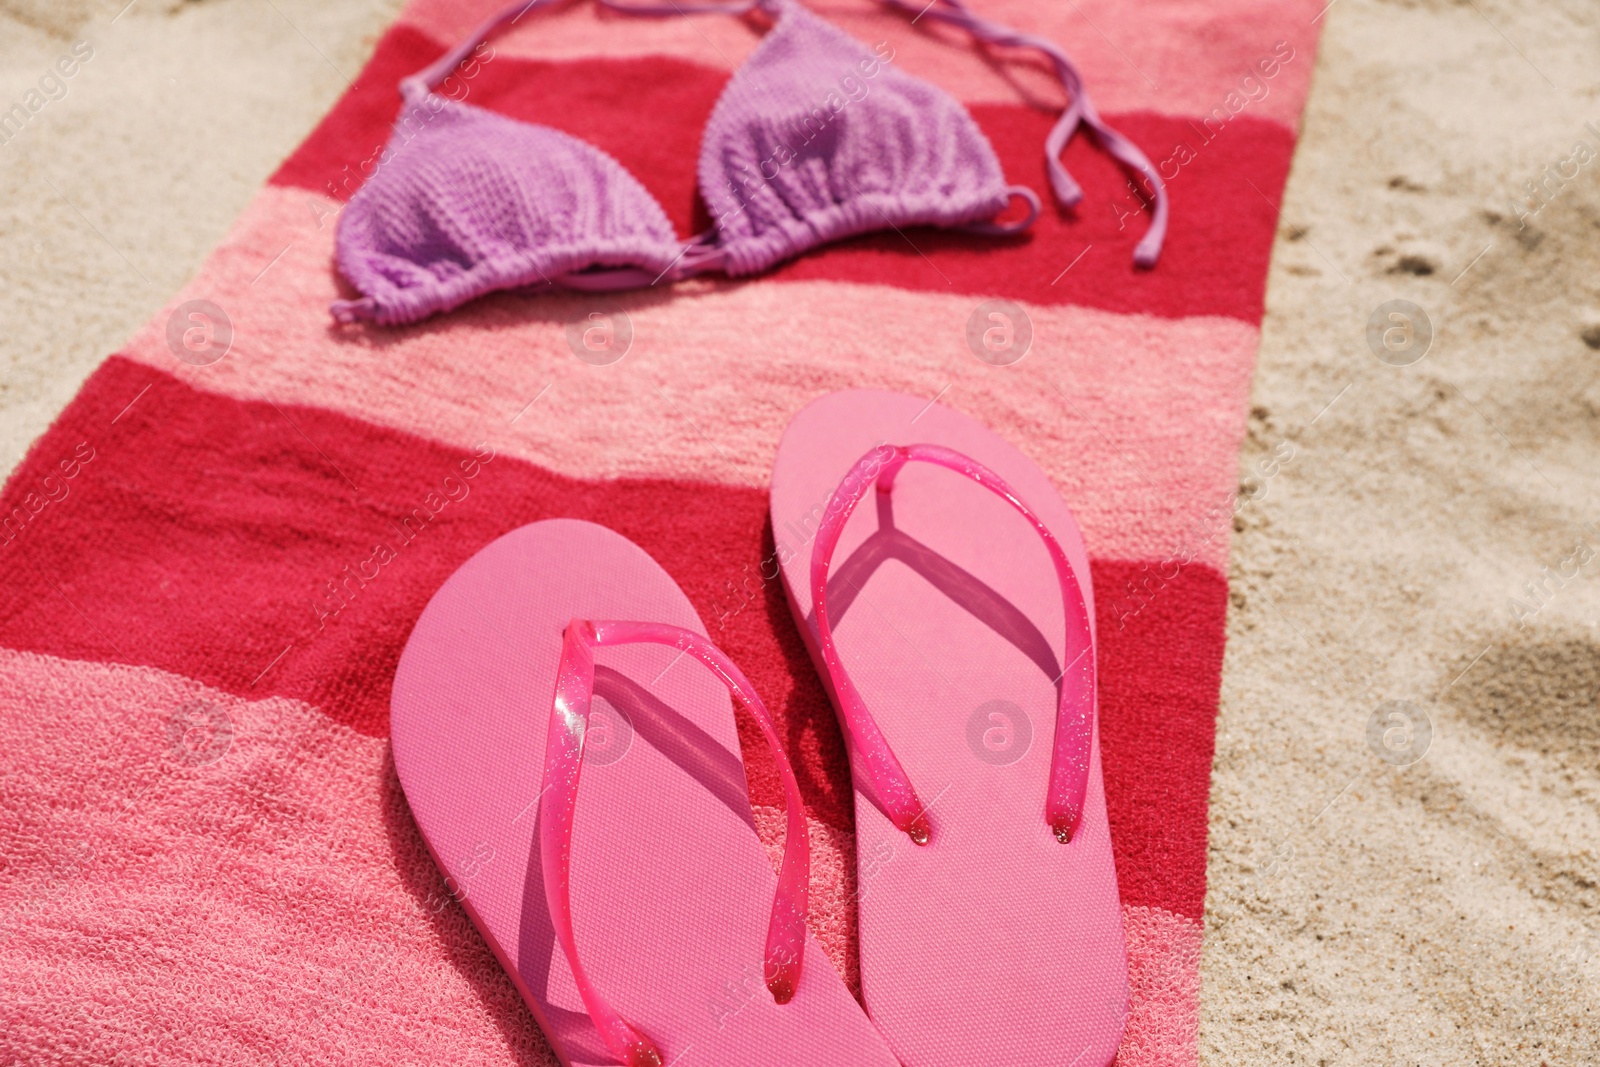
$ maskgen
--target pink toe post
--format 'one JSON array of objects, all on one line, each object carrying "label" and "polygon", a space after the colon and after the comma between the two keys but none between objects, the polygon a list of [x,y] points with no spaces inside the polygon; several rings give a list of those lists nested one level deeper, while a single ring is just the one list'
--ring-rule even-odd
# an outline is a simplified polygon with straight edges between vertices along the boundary
[{"label": "pink toe post", "polygon": [[1095,663],[1088,611],[1078,576],[1054,535],[1001,478],[973,458],[937,445],[917,444],[906,446],[879,446],[860,458],[851,469],[828,504],[814,542],[810,568],[813,615],[821,651],[851,739],[866,765],[877,795],[894,824],[919,845],[928,843],[931,831],[925,809],[852,682],[834,644],[826,606],[828,570],[845,523],[874,480],[879,494],[892,494],[896,475],[907,462],[927,462],[959,473],[1003,499],[1029,522],[1044,542],[1056,572],[1066,608],[1066,647],[1070,657],[1057,683],[1060,689],[1045,819],[1059,843],[1068,844],[1081,817],[1089,773],[1089,751],[1093,735]]}]

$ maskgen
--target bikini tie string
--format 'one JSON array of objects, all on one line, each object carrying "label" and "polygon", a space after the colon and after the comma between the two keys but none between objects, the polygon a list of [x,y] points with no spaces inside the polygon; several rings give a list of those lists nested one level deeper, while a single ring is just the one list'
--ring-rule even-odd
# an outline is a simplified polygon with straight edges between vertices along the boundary
[{"label": "bikini tie string", "polygon": [[1083,191],[1058,158],[1080,124],[1088,127],[1108,154],[1144,179],[1152,202],[1152,215],[1148,228],[1133,252],[1135,264],[1146,269],[1155,265],[1160,256],[1168,226],[1169,204],[1166,189],[1154,166],[1138,146],[1107,124],[1099,115],[1089,97],[1082,78],[1071,58],[1050,40],[1022,32],[978,16],[960,0],[936,0],[925,9],[908,0],[882,0],[886,4],[904,12],[960,27],[982,42],[1006,47],[1031,48],[1043,54],[1050,62],[1070,101],[1045,140],[1046,166],[1055,197],[1063,207],[1075,207],[1082,199]]}]

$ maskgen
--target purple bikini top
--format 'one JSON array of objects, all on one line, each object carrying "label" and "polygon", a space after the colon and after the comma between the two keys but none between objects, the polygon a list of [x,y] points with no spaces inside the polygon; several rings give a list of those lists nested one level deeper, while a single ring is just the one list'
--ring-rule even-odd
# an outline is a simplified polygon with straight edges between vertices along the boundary
[{"label": "purple bikini top", "polygon": [[[732,278],[752,275],[822,244],[866,232],[930,225],[990,234],[1021,233],[1038,217],[1040,198],[1028,187],[1007,184],[994,150],[966,109],[943,90],[888,66],[882,57],[792,0],[756,0],[640,7],[609,0],[598,2],[627,14],[659,16],[706,12],[742,14],[760,6],[776,23],[727,83],[705,127],[697,178],[714,227],[687,241],[679,239],[661,206],[615,158],[566,133],[446,99],[433,90],[490,35],[554,0],[522,0],[495,16],[439,61],[399,83],[404,105],[376,171],[341,212],[336,237],[336,265],[363,298],[331,305],[338,321],[406,325],[502,289],[554,288],[595,291],[640,288],[717,271]],[[1079,125],[1087,126],[1110,155],[1143,178],[1152,196],[1152,222],[1133,253],[1136,265],[1154,266],[1166,233],[1168,204],[1161,178],[1138,147],[1103,123],[1070,59],[1053,43],[980,18],[958,0],[934,0],[919,16],[960,26],[987,43],[1037,49],[1050,60],[1071,101],[1044,143],[1054,197],[1070,208],[1083,194],[1057,158]],[[995,221],[1015,196],[1027,202],[1027,217],[1004,225]],[[884,0],[901,11],[920,12],[912,0]]]}]

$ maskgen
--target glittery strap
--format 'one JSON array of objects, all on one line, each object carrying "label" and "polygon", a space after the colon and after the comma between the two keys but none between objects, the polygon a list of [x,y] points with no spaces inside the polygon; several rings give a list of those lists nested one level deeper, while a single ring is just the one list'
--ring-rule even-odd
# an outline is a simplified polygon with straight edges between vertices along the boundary
[{"label": "glittery strap", "polygon": [[892,493],[896,474],[908,462],[926,462],[957,472],[1001,497],[1030,522],[1043,541],[1056,571],[1064,602],[1065,628],[1064,669],[1060,677],[1057,720],[1044,819],[1061,843],[1069,842],[1081,818],[1087,786],[1095,710],[1095,662],[1090,621],[1082,583],[1056,538],[1036,515],[996,473],[962,453],[936,445],[916,444],[907,446],[883,445],[869,452],[852,467],[826,505],[814,542],[810,568],[811,595],[819,648],[859,763],[863,765],[877,798],[891,821],[917,844],[926,844],[932,831],[927,814],[910,781],[848,675],[837,650],[827,610],[827,580],[830,562],[851,513],[875,482],[879,493]]},{"label": "glittery strap", "polygon": [[804,955],[809,886],[809,835],[799,788],[772,719],[747,679],[732,662],[705,637],[674,626],[650,623],[574,620],[565,629],[547,738],[540,808],[540,845],[546,898],[554,929],[569,963],[581,999],[608,1050],[627,1067],[659,1067],[664,1061],[653,1043],[609,1006],[588,978],[575,945],[570,898],[570,861],[573,818],[594,684],[594,648],[649,642],[676,648],[707,666],[756,720],[776,759],[786,792],[787,823],[784,856],[769,922],[764,967],[765,982],[778,1004],[787,1003],[794,995]]}]

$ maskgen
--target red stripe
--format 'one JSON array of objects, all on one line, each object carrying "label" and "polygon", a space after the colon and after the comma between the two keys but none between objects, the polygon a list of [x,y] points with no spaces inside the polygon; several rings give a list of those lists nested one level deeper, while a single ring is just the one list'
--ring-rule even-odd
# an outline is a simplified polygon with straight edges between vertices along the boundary
[{"label": "red stripe", "polygon": [[[761,560],[772,554],[764,492],[654,479],[595,483],[565,478],[503,455],[474,465],[471,454],[316,408],[281,408],[196,391],[163,373],[115,356],[101,367],[19,467],[2,496],[11,525],[0,551],[9,580],[0,596],[0,645],[47,654],[158,667],[249,698],[282,695],[304,701],[367,734],[385,734],[391,680],[403,642],[432,592],[470,555],[501,533],[541,518],[575,516],[606,524],[641,544],[681,583],[716,638],[772,704],[814,816],[849,829],[849,779],[840,735],[776,583],[760,581]],[[1118,630],[1106,596],[1140,565],[1098,560],[1094,580],[1101,591],[1105,768],[1125,903],[1157,906],[1198,918],[1203,904],[1207,792],[1226,600],[1224,579],[1205,568],[1187,568]],[[744,746],[755,802],[780,805],[782,792],[763,742],[751,731]],[[408,543],[392,522],[429,503],[438,511]],[[348,606],[319,623],[317,604],[331,608],[325,585],[339,579],[350,591]],[[364,587],[356,577],[379,543],[396,553]]]},{"label": "red stripe", "polygon": [[1097,599],[1097,631],[1100,662],[1102,755],[1109,817],[1123,903],[1156,906],[1200,921],[1205,898],[1209,790],[1224,644],[1228,591],[1225,577],[1209,567],[1189,565],[1149,595],[1140,611],[1118,623],[1115,598],[1130,580],[1142,587],[1152,571],[1146,563],[1090,560]]},{"label": "red stripe", "polygon": [[[1172,225],[1165,254],[1157,270],[1140,272],[1131,266],[1131,251],[1147,221],[1124,175],[1082,134],[1070,145],[1063,160],[1086,191],[1076,213],[1047,208],[1030,236],[1003,240],[926,229],[864,237],[810,253],[774,272],[780,278],[852,281],[920,290],[991,294],[1042,304],[1073,304],[1166,316],[1221,314],[1255,324],[1260,318],[1278,196],[1287,175],[1294,135],[1279,123],[1240,116],[1211,131],[1184,119],[1135,112],[1107,118],[1144,148],[1171,179]],[[681,236],[701,232],[711,224],[695,190],[695,167],[703,126],[727,78],[719,71],[664,57],[574,62],[533,62],[501,57],[483,66],[469,85],[469,101],[522,120],[548,123],[614,154],[660,200]],[[396,80],[432,61],[441,51],[429,38],[402,25],[387,34],[360,79],[273,178],[274,184],[299,186],[347,200],[384,144],[397,109]],[[1048,195],[1041,145],[1054,116],[1028,107],[990,104],[971,108],[1011,179]]]}]

